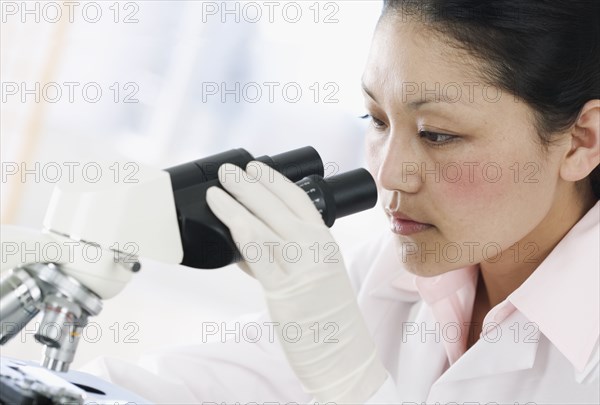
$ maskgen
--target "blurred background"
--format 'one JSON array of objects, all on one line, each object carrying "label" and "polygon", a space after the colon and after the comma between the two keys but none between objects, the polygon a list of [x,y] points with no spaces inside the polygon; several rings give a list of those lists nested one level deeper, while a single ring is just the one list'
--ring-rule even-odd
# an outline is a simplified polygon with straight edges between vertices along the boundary
[{"label": "blurred background", "polygon": [[[54,183],[44,168],[62,167],[68,173],[65,163],[124,160],[165,168],[234,148],[245,148],[255,156],[275,154],[306,145],[315,146],[326,164],[326,176],[364,166],[363,134],[367,123],[357,118],[364,114],[359,82],[381,5],[379,0],[355,1],[101,1],[95,2],[1,1],[0,73],[2,85],[0,120],[2,174],[1,193],[1,222],[40,229]],[[102,354],[135,360],[142,352],[161,346],[199,342],[203,323],[228,321],[264,308],[259,284],[234,266],[205,271],[142,260],[142,269],[119,296],[107,301],[99,316],[92,318],[79,346],[75,368]],[[332,230],[345,256],[373,234],[387,226],[379,208],[338,220]],[[1,355],[33,360],[40,359],[42,347],[33,340],[37,319],[1,350]],[[6,169],[15,165],[42,175],[8,175]]]}]

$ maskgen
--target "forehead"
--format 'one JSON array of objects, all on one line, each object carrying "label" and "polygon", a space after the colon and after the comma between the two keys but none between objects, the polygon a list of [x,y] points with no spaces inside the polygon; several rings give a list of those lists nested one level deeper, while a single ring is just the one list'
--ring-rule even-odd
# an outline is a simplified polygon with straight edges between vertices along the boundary
[{"label": "forehead", "polygon": [[451,40],[419,22],[412,20],[407,21],[401,16],[390,15],[382,17],[375,31],[367,64],[363,76],[363,84],[380,98],[385,99],[402,95],[406,103],[407,93],[417,93],[415,97],[423,94],[432,96],[437,88],[441,94],[445,88],[451,94],[452,88],[485,85],[479,73],[481,63]]}]

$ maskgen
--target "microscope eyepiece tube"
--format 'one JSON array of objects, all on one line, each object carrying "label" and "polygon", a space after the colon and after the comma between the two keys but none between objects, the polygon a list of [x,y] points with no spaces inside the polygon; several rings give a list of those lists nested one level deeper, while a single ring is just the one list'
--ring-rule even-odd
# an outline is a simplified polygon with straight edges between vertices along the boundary
[{"label": "microscope eyepiece tube", "polygon": [[[201,159],[195,163],[195,168],[191,166],[183,170],[184,165],[168,170],[172,178],[176,209],[184,255],[181,265],[203,269],[220,268],[242,259],[227,227],[215,217],[206,202],[206,191],[213,186],[222,188],[216,175],[217,167],[214,171],[214,178],[207,181],[201,181],[204,177],[197,174],[194,181],[188,173],[199,170],[197,163],[206,164],[207,160]],[[256,159],[274,168],[305,190],[321,214],[326,225],[331,227],[337,218],[371,208],[377,203],[377,190],[374,180],[365,169],[360,169],[324,179],[322,162],[317,152],[311,146],[272,156],[263,156]],[[245,161],[249,154],[242,159],[230,162],[244,168],[250,160]],[[188,180],[184,181],[176,180],[183,172]],[[181,184],[189,184],[185,187],[177,188]]]},{"label": "microscope eyepiece tube", "polygon": [[[285,176],[292,181],[296,182],[309,175],[313,175],[324,176],[324,168],[321,158],[315,149],[311,147],[305,147],[271,156],[262,156],[254,159],[266,164]],[[245,168],[245,166],[240,167]]]},{"label": "microscope eyepiece tube", "polygon": [[307,193],[320,213],[326,225],[330,227],[334,224],[335,220],[342,217],[363,211],[374,207],[377,201],[377,190],[376,185],[372,177],[368,171],[364,169],[357,169],[348,172],[326,178],[315,175],[311,175],[296,183],[300,187]]}]

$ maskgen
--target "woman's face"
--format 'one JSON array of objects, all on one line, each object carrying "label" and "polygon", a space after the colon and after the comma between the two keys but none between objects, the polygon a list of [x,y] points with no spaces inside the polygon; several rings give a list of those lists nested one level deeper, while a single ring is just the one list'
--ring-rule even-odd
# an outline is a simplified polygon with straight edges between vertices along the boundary
[{"label": "woman's face", "polygon": [[[477,72],[478,62],[417,22],[403,22],[399,16],[388,15],[381,20],[376,30],[363,79],[366,107],[372,120],[366,137],[369,168],[377,180],[381,202],[388,215],[400,255],[408,270],[419,275],[433,276],[471,264],[504,260],[524,260],[523,254],[537,249],[534,236],[544,230],[543,222],[559,195],[558,190],[560,152],[544,152],[539,144],[531,109],[512,95],[484,83]],[[402,221],[402,215],[428,226]],[[530,246],[517,246],[528,242]]]}]

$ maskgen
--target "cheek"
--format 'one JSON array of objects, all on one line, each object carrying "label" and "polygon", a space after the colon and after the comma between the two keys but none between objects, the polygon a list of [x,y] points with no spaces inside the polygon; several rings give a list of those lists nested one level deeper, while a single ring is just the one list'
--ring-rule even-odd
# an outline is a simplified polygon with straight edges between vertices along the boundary
[{"label": "cheek", "polygon": [[541,178],[535,183],[527,183],[523,172],[516,169],[524,167],[521,163],[517,166],[514,161],[502,161],[497,164],[490,160],[481,159],[479,165],[473,167],[470,172],[464,165],[462,175],[457,181],[449,181],[451,178],[442,179],[438,184],[430,185],[431,200],[436,202],[434,208],[441,214],[437,217],[443,236],[450,240],[464,240],[468,239],[482,243],[494,242],[499,244],[504,248],[515,242],[531,231],[542,218],[547,207],[540,205],[540,200],[550,201],[554,189],[549,182],[552,178]]},{"label": "cheek", "polygon": [[458,203],[465,208],[479,202],[485,204],[489,204],[498,199],[502,199],[511,189],[511,182],[507,180],[505,170],[498,165],[479,162],[467,162],[469,163],[446,165],[442,166],[436,188],[441,198]]}]

